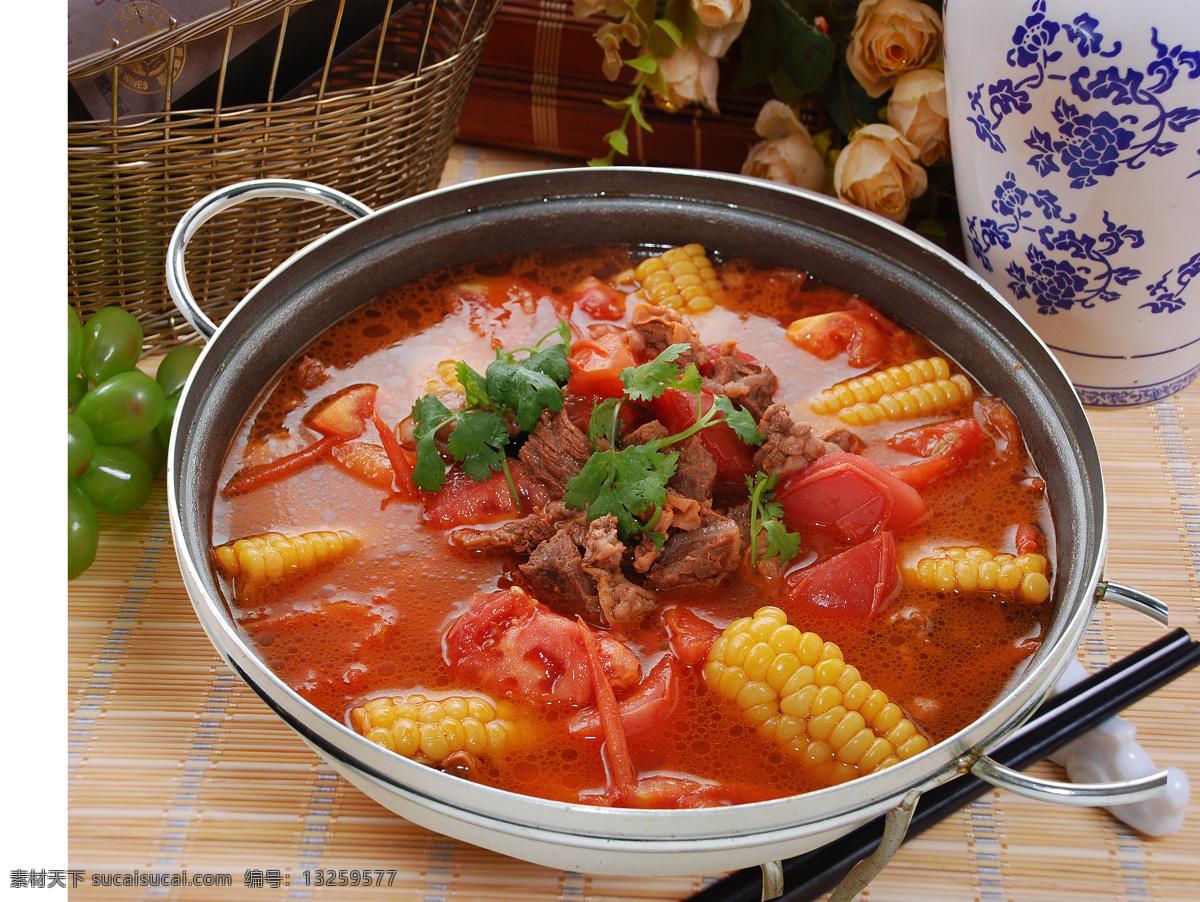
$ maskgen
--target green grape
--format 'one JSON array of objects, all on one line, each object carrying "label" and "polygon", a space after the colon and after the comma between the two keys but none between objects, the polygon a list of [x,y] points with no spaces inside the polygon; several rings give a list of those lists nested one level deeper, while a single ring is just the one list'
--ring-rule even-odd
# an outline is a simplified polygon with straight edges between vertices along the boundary
[{"label": "green grape", "polygon": [[170,437],[176,412],[182,393],[182,389],[179,389],[167,396],[162,416],[156,428],[157,435],[164,448],[169,448]]},{"label": "green grape", "polygon": [[93,436],[86,422],[76,415],[68,413],[68,452],[69,480],[73,480],[84,474],[91,462],[95,444]]},{"label": "green grape", "polygon": [[68,576],[72,579],[88,569],[94,561],[98,545],[99,531],[98,519],[91,501],[75,482],[68,482]]},{"label": "green grape", "polygon": [[101,444],[122,445],[134,441],[154,429],[160,421],[165,404],[165,397],[157,382],[138,369],[114,375],[91,390],[79,401],[75,413],[89,425],[96,441]]},{"label": "green grape", "polygon": [[127,514],[140,508],[149,497],[153,483],[153,474],[148,463],[137,454],[123,447],[98,443],[94,449],[92,462],[87,470],[74,484],[79,486],[99,511],[112,516]]},{"label": "green grape", "polygon": [[69,322],[68,327],[68,347],[69,381],[73,383],[80,370],[82,353],[83,330],[77,313],[72,306],[68,305]]},{"label": "green grape", "polygon": [[116,374],[133,370],[140,358],[143,339],[143,330],[137,318],[121,307],[107,306],[95,312],[83,327],[82,338],[82,368],[92,384],[99,385]]},{"label": "green grape", "polygon": [[173,349],[165,355],[160,363],[156,373],[156,380],[163,389],[164,395],[168,396],[181,389],[202,349],[192,345],[182,345]]},{"label": "green grape", "polygon": [[160,439],[156,430],[152,430],[142,437],[122,446],[133,452],[146,461],[153,475],[157,475],[165,465],[167,454],[166,448]]},{"label": "green grape", "polygon": [[75,407],[87,392],[88,386],[87,377],[80,371],[69,383],[68,405],[69,409]]}]

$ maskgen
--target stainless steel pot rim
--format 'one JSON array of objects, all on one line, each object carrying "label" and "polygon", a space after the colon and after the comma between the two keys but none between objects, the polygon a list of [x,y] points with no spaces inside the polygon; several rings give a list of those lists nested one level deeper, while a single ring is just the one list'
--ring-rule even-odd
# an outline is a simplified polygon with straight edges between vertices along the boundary
[{"label": "stainless steel pot rim", "polygon": [[[1087,575],[1070,617],[1061,625],[1054,654],[1039,654],[1014,691],[967,728],[915,758],[868,777],[800,796],[727,808],[669,812],[598,808],[544,800],[471,784],[391,754],[317,711],[265,667],[236,631],[222,604],[210,594],[190,555],[180,563],[196,610],[218,651],[289,724],[345,764],[398,789],[487,820],[536,825],[555,833],[574,834],[581,830],[580,814],[585,812],[588,835],[627,839],[631,823],[647,841],[687,836],[696,838],[754,834],[885,809],[914,787],[926,789],[959,775],[977,755],[991,747],[1027,718],[1064,669],[1089,620],[1107,540],[1107,524],[1100,485],[1096,564]],[[598,188],[596,169],[569,169],[533,174],[506,175],[442,189],[399,202],[344,225],[300,251],[251,291],[213,336],[192,373],[194,378],[210,354],[219,361],[242,312],[271,290],[281,274],[343,241],[365,223],[428,207],[441,218],[476,215],[500,207],[553,204],[579,198],[626,197],[633,193],[671,204],[755,210],[753,204],[689,197],[683,186],[715,185],[761,196],[784,196],[862,222],[932,256],[994,300],[1012,328],[1021,328],[1057,370],[1043,375],[1070,391],[1068,380],[1047,349],[987,284],[957,260],[892,222],[816,194],[745,177],[667,169],[642,169],[614,172],[608,188]],[[177,448],[184,440],[181,417],[176,423],[168,466],[168,488],[172,531],[178,549],[188,547],[179,506]],[[534,813],[513,821],[515,800]],[[712,827],[715,810],[717,819],[745,821]],[[190,378],[181,411],[194,386]]]}]

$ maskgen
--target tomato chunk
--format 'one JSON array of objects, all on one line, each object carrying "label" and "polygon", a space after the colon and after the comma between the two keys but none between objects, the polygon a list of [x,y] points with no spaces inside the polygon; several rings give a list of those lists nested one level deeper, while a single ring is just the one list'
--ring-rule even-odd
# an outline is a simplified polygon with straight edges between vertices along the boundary
[{"label": "tomato chunk", "polygon": [[927,517],[930,510],[917,491],[875,462],[863,456],[844,452],[834,452],[817,459],[803,471],[790,478],[776,496],[783,509],[785,522],[792,526],[811,524],[835,529],[846,542],[859,543],[881,530],[900,530]]},{"label": "tomato chunk", "polygon": [[365,431],[367,421],[371,418],[378,387],[372,384],[361,383],[349,386],[322,400],[306,413],[302,421],[306,427],[324,436],[333,436],[345,440],[357,438]]},{"label": "tomato chunk", "polygon": [[1002,400],[995,398],[980,398],[974,405],[975,416],[984,431],[993,439],[996,455],[1002,460],[1008,460],[1020,452],[1023,444],[1020,428],[1015,417]]},{"label": "tomato chunk", "polygon": [[798,319],[789,325],[787,331],[789,338],[800,347],[823,360],[827,360],[846,350],[850,365],[856,367],[871,367],[882,361],[887,351],[888,341],[884,333],[868,315],[859,311],[835,311]]},{"label": "tomato chunk", "polygon": [[1044,537],[1040,529],[1035,524],[1023,523],[1016,526],[1014,539],[1016,549],[1018,554],[1027,554],[1040,553],[1044,547]]},{"label": "tomato chunk", "polygon": [[[696,433],[716,462],[718,483],[744,488],[746,476],[754,473],[756,469],[753,462],[754,449],[741,441],[731,427],[720,421]],[[668,388],[652,404],[653,414],[674,434],[684,431],[697,421],[697,398],[689,392]],[[706,390],[701,392],[700,403],[702,411],[706,414],[713,404],[713,394]]]},{"label": "tomato chunk", "polygon": [[[853,547],[812,567],[788,575],[785,579],[789,599],[798,610],[811,606],[835,610],[854,617],[869,619],[883,610],[899,591],[899,575],[895,542],[891,533],[884,530],[868,541]],[[804,616],[797,611],[797,618],[802,622]]]},{"label": "tomato chunk", "polygon": [[961,419],[923,426],[897,433],[888,440],[888,445],[895,449],[919,455],[926,459],[915,463],[888,467],[890,472],[909,485],[919,487],[935,479],[963,468],[979,453],[983,442],[983,430],[976,419],[970,417]]},{"label": "tomato chunk", "polygon": [[[638,686],[618,703],[620,717],[626,736],[633,737],[647,732],[666,721],[674,712],[678,702],[678,676],[675,658],[668,654],[656,664]],[[568,729],[571,734],[594,738],[602,735],[600,714],[597,708],[585,708],[568,720]]]},{"label": "tomato chunk", "polygon": [[[472,681],[486,690],[510,697],[518,697],[553,704],[589,705],[594,701],[593,685],[579,624],[550,610],[517,587],[485,595],[455,621],[445,635],[446,659],[453,679]],[[615,690],[623,690],[637,683],[641,674],[639,660],[628,648],[603,632],[596,637],[604,670]]]},{"label": "tomato chunk", "polygon": [[384,491],[391,491],[393,480],[392,466],[383,447],[376,444],[359,441],[341,442],[331,449],[330,456],[338,466],[370,485]]},{"label": "tomato chunk", "polygon": [[[478,482],[463,472],[457,462],[447,470],[447,481],[442,490],[431,498],[426,505],[424,516],[425,523],[433,528],[448,529],[461,525],[485,523],[508,518],[519,514],[514,504],[507,481],[502,472],[495,472],[486,480]],[[549,489],[542,483],[528,477],[519,461],[510,460],[509,465],[524,512],[549,501]]]},{"label": "tomato chunk", "polygon": [[567,384],[568,392],[576,395],[610,397],[623,397],[624,387],[620,375],[623,370],[635,365],[631,352],[623,337],[617,333],[607,333],[595,339],[584,339],[573,343],[568,361],[572,374]]},{"label": "tomato chunk", "polygon": [[663,611],[662,618],[668,632],[668,639],[671,649],[684,665],[693,666],[704,661],[713,644],[722,631],[718,627],[699,616],[685,606],[680,605]]},{"label": "tomato chunk", "polygon": [[594,276],[589,276],[575,286],[564,300],[568,305],[581,310],[589,316],[597,320],[617,321],[623,317],[626,309],[626,295],[614,289]]}]

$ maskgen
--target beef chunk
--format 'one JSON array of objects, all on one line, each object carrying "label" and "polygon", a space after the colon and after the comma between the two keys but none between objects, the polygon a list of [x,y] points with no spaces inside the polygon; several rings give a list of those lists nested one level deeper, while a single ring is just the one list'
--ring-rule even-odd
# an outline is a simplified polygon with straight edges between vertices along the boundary
[{"label": "beef chunk", "polygon": [[848,429],[841,427],[833,430],[824,436],[824,441],[830,446],[827,451],[843,451],[848,453],[861,454],[866,450],[866,444],[859,436]]},{"label": "beef chunk", "polygon": [[329,378],[322,361],[306,355],[298,362],[296,371],[298,380],[304,389],[314,389],[322,384]]},{"label": "beef chunk", "polygon": [[652,420],[623,435],[621,439],[622,446],[642,445],[654,440],[668,437],[670,432],[665,425],[658,420]]},{"label": "beef chunk", "polygon": [[568,529],[558,531],[535,548],[526,563],[521,564],[519,568],[529,582],[535,596],[543,600],[556,612],[566,615],[577,613],[594,620],[601,611],[597,601],[597,585],[585,570],[579,548],[571,537]]},{"label": "beef chunk", "polygon": [[698,528],[702,525],[704,512],[708,506],[696,499],[685,496],[668,488],[665,502],[658,520],[655,525],[659,532],[665,532],[672,527],[679,530],[690,530]]},{"label": "beef chunk", "polygon": [[766,436],[766,440],[756,453],[754,459],[755,467],[769,475],[774,474],[781,480],[806,469],[809,464],[825,453],[826,445],[824,441],[814,436],[811,425],[793,422],[785,404],[775,404],[770,406],[759,421],[758,428]]},{"label": "beef chunk", "polygon": [[632,312],[629,331],[633,333],[631,348],[645,348],[641,356],[646,360],[651,360],[672,344],[682,343],[691,346],[689,350],[674,361],[682,368],[689,363],[703,364],[708,361],[710,354],[702,344],[698,333],[693,324],[684,316],[672,308],[640,303]]},{"label": "beef chunk", "polygon": [[750,519],[752,506],[749,500],[737,506],[722,510],[722,514],[734,522],[738,527],[743,549],[748,552],[750,539]]},{"label": "beef chunk", "polygon": [[676,471],[668,482],[669,487],[680,495],[702,503],[711,502],[716,481],[717,467],[715,459],[698,434],[694,435],[675,446],[679,453]]},{"label": "beef chunk", "polygon": [[715,394],[724,394],[751,413],[757,421],[771,404],[778,381],[772,369],[757,360],[745,361],[738,356],[735,342],[727,341],[721,346],[719,355],[713,358],[711,371],[704,381],[705,387]]},{"label": "beef chunk", "polygon": [[540,422],[519,451],[519,457],[531,479],[540,481],[551,487],[557,497],[561,497],[565,492],[566,483],[579,473],[594,449],[586,434],[573,423],[563,410],[552,416],[549,411],[544,411]]},{"label": "beef chunk", "polygon": [[494,548],[509,550],[522,555],[530,554],[537,546],[553,536],[562,524],[583,520],[583,513],[569,509],[558,500],[546,505],[545,509],[515,520],[506,521],[493,528],[462,527],[451,531],[449,541],[457,547],[469,550],[480,550]]},{"label": "beef chunk", "polygon": [[[666,534],[670,529],[683,530],[697,529],[701,524],[702,511],[709,509],[707,503],[703,508],[697,500],[683,496],[668,488],[666,500],[655,523],[654,530]],[[660,554],[660,550],[651,537],[644,535],[638,545],[634,550],[632,562],[633,569],[640,573],[646,573]]]},{"label": "beef chunk", "polygon": [[710,510],[702,510],[700,527],[692,530],[677,532],[668,538],[661,553],[648,575],[646,585],[653,589],[669,589],[697,585],[715,585],[740,566],[742,555],[742,539],[738,525],[732,520]]},{"label": "beef chunk", "polygon": [[652,593],[630,581],[621,571],[621,564],[626,548],[617,536],[617,518],[610,514],[598,518],[590,523],[584,541],[583,570],[595,580],[598,601],[606,622],[614,627],[635,623],[657,607],[657,601]]},{"label": "beef chunk", "polygon": [[[712,500],[716,478],[717,468],[715,459],[698,435],[693,435],[673,448],[679,452],[676,470],[668,483],[670,488],[683,497],[693,499],[702,504]],[[671,434],[659,420],[652,420],[623,436],[622,442],[624,446],[645,444],[651,440],[664,438]]]}]

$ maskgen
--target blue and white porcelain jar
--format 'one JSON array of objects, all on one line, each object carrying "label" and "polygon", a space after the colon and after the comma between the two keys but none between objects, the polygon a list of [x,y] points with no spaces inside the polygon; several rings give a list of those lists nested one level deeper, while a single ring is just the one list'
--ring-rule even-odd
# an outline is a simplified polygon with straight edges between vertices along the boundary
[{"label": "blue and white porcelain jar", "polygon": [[1085,405],[1120,406],[1146,403],[1178,391],[1200,374],[1200,0],[944,0],[946,76],[954,170],[963,233],[971,266],[1007,299],[1057,355]]}]

